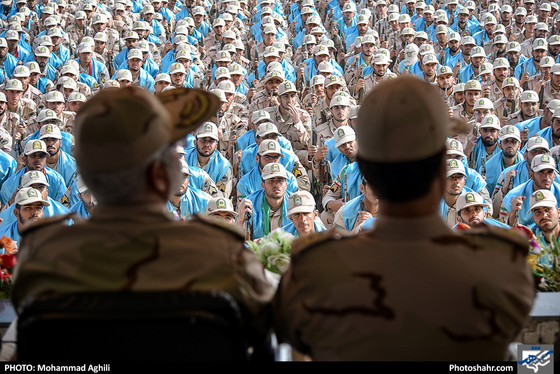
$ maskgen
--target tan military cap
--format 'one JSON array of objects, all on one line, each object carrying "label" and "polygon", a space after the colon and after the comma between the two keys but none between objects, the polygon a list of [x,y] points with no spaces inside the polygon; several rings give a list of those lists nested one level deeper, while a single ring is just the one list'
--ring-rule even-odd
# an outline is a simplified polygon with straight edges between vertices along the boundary
[{"label": "tan military cap", "polygon": [[457,207],[457,211],[460,211],[465,208],[472,206],[481,206],[485,207],[490,206],[484,199],[481,195],[475,192],[468,192],[462,194],[458,197],[456,205]]},{"label": "tan military cap", "polygon": [[530,201],[530,208],[531,212],[534,208],[543,207],[556,207],[558,204],[557,200],[552,191],[548,190],[537,190],[531,194]]},{"label": "tan military cap", "polygon": [[269,154],[279,154],[282,158],[283,156],[280,145],[276,140],[270,139],[266,139],[261,142],[258,148],[258,155],[263,156]]},{"label": "tan military cap", "polygon": [[41,193],[35,189],[31,187],[26,187],[28,188],[23,188],[19,190],[16,196],[15,200],[15,204],[20,205],[27,205],[36,202],[40,202],[44,206],[50,206],[50,203],[44,200],[43,199]]},{"label": "tan military cap", "polygon": [[227,212],[233,214],[236,218],[238,214],[233,208],[232,202],[228,199],[221,197],[213,198],[208,201],[207,206],[207,212],[210,214],[218,212]]},{"label": "tan military cap", "polygon": [[32,170],[27,172],[23,175],[21,182],[21,187],[29,187],[33,184],[41,184],[46,186],[50,186],[48,182],[44,173],[36,170]]},{"label": "tan military cap", "polygon": [[315,211],[315,201],[313,197],[310,192],[304,191],[296,191],[288,197],[288,210],[287,215],[289,216],[298,213],[311,213]]},{"label": "tan military cap", "polygon": [[445,150],[445,142],[448,135],[455,133],[452,125],[456,125],[459,120],[449,117],[448,110],[439,93],[433,86],[415,77],[400,77],[385,81],[374,87],[362,103],[355,130],[361,146],[358,152],[361,158],[368,161],[383,162],[405,162],[425,159]]},{"label": "tan military cap", "polygon": [[287,179],[288,177],[285,167],[282,164],[278,163],[270,163],[266,165],[265,165],[262,172],[262,179],[265,180],[277,177],[279,177]]},{"label": "tan military cap", "polygon": [[146,90],[139,87],[132,86],[118,89],[102,90],[85,103],[77,113],[74,132],[76,139],[76,147],[75,158],[80,169],[96,171],[109,170],[117,170],[144,162],[161,149],[185,137],[216,112],[220,104],[218,97],[211,93],[196,89],[180,88],[161,93],[156,96]]}]

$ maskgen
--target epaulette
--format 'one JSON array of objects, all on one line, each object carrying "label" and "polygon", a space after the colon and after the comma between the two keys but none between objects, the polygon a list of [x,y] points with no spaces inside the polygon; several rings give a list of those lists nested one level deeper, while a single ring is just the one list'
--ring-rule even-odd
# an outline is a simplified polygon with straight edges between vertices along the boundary
[{"label": "epaulette", "polygon": [[291,251],[291,256],[293,260],[302,254],[302,252],[307,251],[312,248],[317,247],[318,245],[328,241],[339,240],[346,238],[353,237],[351,233],[333,228],[326,231],[319,232],[315,233],[296,239],[292,244]]},{"label": "epaulette", "polygon": [[527,256],[529,248],[529,240],[522,234],[514,229],[501,227],[484,223],[476,226],[469,230],[459,231],[468,236],[483,236],[496,238],[513,245],[514,249],[519,251],[523,254]]},{"label": "epaulette", "polygon": [[243,230],[237,226],[228,223],[223,220],[217,218],[213,218],[207,215],[198,214],[194,214],[191,218],[192,221],[199,222],[214,227],[231,234],[237,238],[243,241],[245,240],[245,236]]},{"label": "epaulette", "polygon": [[35,222],[32,222],[22,228],[21,235],[28,234],[39,229],[42,229],[55,224],[61,223],[68,219],[73,219],[75,222],[78,215],[74,212],[62,215],[57,215],[43,218]]}]

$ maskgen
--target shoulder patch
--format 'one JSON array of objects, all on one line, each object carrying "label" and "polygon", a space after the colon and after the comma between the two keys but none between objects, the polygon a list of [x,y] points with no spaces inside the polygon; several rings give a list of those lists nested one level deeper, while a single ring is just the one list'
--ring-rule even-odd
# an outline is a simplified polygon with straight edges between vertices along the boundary
[{"label": "shoulder patch", "polygon": [[191,221],[198,222],[209,225],[218,229],[222,231],[227,232],[233,235],[242,241],[245,241],[245,236],[242,230],[238,226],[229,224],[222,220],[211,217],[207,215],[195,214],[191,217]]}]

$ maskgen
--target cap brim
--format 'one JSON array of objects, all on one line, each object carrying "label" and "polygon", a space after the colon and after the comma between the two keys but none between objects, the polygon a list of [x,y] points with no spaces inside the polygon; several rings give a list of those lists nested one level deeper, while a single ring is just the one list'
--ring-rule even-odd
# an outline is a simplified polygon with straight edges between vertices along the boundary
[{"label": "cap brim", "polygon": [[459,208],[458,206],[457,209],[458,212],[462,210],[463,209],[467,208],[471,206],[477,206],[477,205],[485,207],[489,207],[490,205],[489,203],[483,202],[469,202]]},{"label": "cap brim", "polygon": [[50,206],[50,203],[46,201],[39,198],[29,198],[18,202],[18,205],[27,205],[36,202],[41,202],[41,204],[45,207]]},{"label": "cap brim", "polygon": [[314,207],[307,205],[302,205],[293,208],[287,212],[287,216],[298,213],[311,213],[315,211]]},{"label": "cap brim", "polygon": [[348,136],[344,136],[341,138],[336,142],[335,147],[337,148],[346,143],[357,139],[355,135],[346,135]]},{"label": "cap brim", "polygon": [[197,89],[183,88],[176,88],[176,89],[165,91],[156,96],[164,106],[169,114],[172,126],[171,141],[173,143],[187,136],[187,134],[196,129],[204,122],[213,116],[222,104],[218,96],[210,92]]},{"label": "cap brim", "polygon": [[547,163],[543,163],[535,167],[532,171],[534,172],[538,172],[542,170],[549,169],[556,170],[556,169],[555,165]]},{"label": "cap brim", "polygon": [[208,214],[211,215],[213,213],[219,212],[223,212],[230,213],[234,215],[234,217],[237,217],[238,215],[238,213],[232,210],[226,209],[214,209],[216,210],[209,211]]}]

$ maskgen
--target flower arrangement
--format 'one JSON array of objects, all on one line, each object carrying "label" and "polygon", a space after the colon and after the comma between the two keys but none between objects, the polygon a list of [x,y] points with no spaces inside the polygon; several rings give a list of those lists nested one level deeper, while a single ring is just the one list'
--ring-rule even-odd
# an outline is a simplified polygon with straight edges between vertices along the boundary
[{"label": "flower arrangement", "polygon": [[10,296],[13,284],[12,271],[13,268],[16,264],[16,260],[15,253],[17,253],[17,243],[10,238],[3,236],[0,240],[0,245],[3,250],[4,254],[0,254],[0,299],[6,299]]},{"label": "flower arrangement", "polygon": [[[529,253],[527,257],[527,261],[535,278],[536,290],[540,292],[560,292],[560,244],[556,238],[552,236],[550,244],[547,244],[542,237],[537,238],[529,228],[518,224],[511,228],[521,233],[528,239],[529,249]],[[463,224],[459,224],[457,229],[462,230],[470,229],[470,226]]]},{"label": "flower arrangement", "polygon": [[286,270],[290,262],[290,254],[292,243],[296,237],[293,235],[280,229],[276,229],[260,240],[254,241],[246,241],[249,248],[254,252],[261,263],[264,264],[266,269],[274,273],[281,274]]}]

